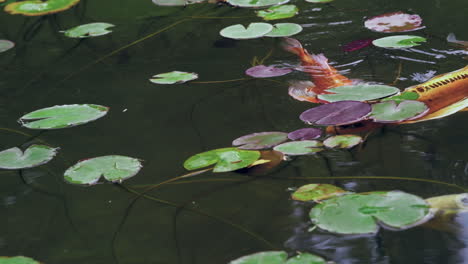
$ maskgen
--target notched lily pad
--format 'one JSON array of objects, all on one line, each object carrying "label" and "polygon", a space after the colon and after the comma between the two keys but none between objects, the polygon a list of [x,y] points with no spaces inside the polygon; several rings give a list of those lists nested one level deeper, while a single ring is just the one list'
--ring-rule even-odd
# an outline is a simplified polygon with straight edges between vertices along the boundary
[{"label": "notched lily pad", "polygon": [[243,136],[236,139],[232,142],[232,146],[238,146],[239,149],[249,149],[253,150],[270,148],[282,143],[288,140],[287,133],[281,132],[258,132],[260,133],[255,133]]},{"label": "notched lily pad", "polygon": [[398,104],[394,101],[387,101],[375,104],[372,105],[372,112],[370,117],[376,122],[386,123],[399,122],[418,118],[424,115],[430,109],[422,102],[410,100],[406,100]]},{"label": "notched lily pad", "polygon": [[378,99],[393,95],[401,91],[397,88],[385,85],[357,85],[341,86],[325,90],[332,94],[322,94],[318,95],[318,98],[325,101],[332,102],[343,101],[347,100],[358,101],[369,101]]},{"label": "notched lily pad", "polygon": [[55,106],[34,111],[23,116],[19,120],[22,126],[32,129],[55,129],[71,127],[87,123],[100,118],[107,114],[109,108],[104,106],[89,104],[84,104],[80,105],[77,104],[73,105],[65,105]]},{"label": "notched lily pad", "polygon": [[31,258],[22,256],[8,257],[3,256],[1,257],[0,258],[0,264],[41,264],[41,262],[39,262]]},{"label": "notched lily pad", "polygon": [[149,80],[152,82],[158,84],[179,84],[194,80],[198,78],[198,74],[178,71],[173,71],[171,72],[158,74],[153,76],[154,77]]},{"label": "notched lily pad", "polygon": [[300,119],[305,122],[311,124],[330,126],[331,125],[340,125],[351,124],[362,120],[366,118],[370,113],[372,108],[369,104],[357,101],[340,101],[332,103],[321,105],[307,110],[300,115]]},{"label": "notched lily pad", "polygon": [[65,171],[64,176],[66,181],[73,184],[88,185],[96,184],[102,176],[108,181],[113,182],[121,182],[136,175],[142,167],[140,160],[131,157],[116,155],[111,155],[107,156],[103,156],[80,161]]},{"label": "notched lily pad", "polygon": [[220,35],[226,38],[237,39],[251,39],[258,38],[262,37],[268,33],[273,30],[273,25],[266,23],[252,23],[246,28],[240,24],[229,26],[225,28],[220,31]]},{"label": "notched lily pad", "polygon": [[396,36],[391,36],[377,39],[373,41],[373,45],[384,48],[396,48],[394,49],[403,48],[408,48],[420,45],[420,42],[426,42],[426,39],[422,37],[411,35],[400,35]]},{"label": "notched lily pad", "polygon": [[277,151],[281,152],[286,155],[291,156],[300,155],[304,155],[313,154],[321,151],[324,149],[322,148],[323,144],[319,141],[313,140],[305,140],[301,141],[297,141],[284,143],[274,147],[274,150]]},{"label": "notched lily pad", "polygon": [[273,29],[268,33],[264,36],[269,37],[287,37],[295,35],[301,32],[304,29],[299,24],[291,23],[278,23],[273,25]]},{"label": "notched lily pad", "polygon": [[0,39],[0,53],[4,52],[14,47],[15,46],[14,42],[13,42],[9,40]]},{"label": "notched lily pad", "polygon": [[293,200],[302,201],[313,201],[317,202],[347,193],[346,191],[340,188],[333,185],[327,184],[308,184],[303,186],[302,186],[294,192],[291,196]]},{"label": "notched lily pad", "polygon": [[298,13],[299,9],[294,5],[282,5],[278,6],[274,6],[269,8],[269,9],[257,11],[257,16],[261,17],[265,20],[273,20],[289,18],[294,16]]},{"label": "notched lily pad", "polygon": [[21,14],[27,16],[39,16],[56,13],[69,9],[75,5],[78,4],[80,0],[49,0],[45,1],[39,0],[30,0],[28,1],[22,1],[11,3],[5,6],[5,11],[11,14]]},{"label": "notched lily pad", "polygon": [[405,32],[417,30],[424,28],[422,25],[422,19],[419,15],[415,14],[408,14],[401,12],[396,12],[388,13],[377,16],[370,18],[365,21],[365,27],[371,30],[379,32],[391,33],[398,32]]},{"label": "notched lily pad", "polygon": [[326,147],[331,148],[344,148],[348,149],[353,147],[359,144],[363,141],[362,137],[357,135],[336,135],[338,136],[333,136],[328,138],[323,142]]},{"label": "notched lily pad", "polygon": [[317,128],[302,128],[289,133],[288,136],[289,139],[294,141],[299,140],[309,140],[316,139],[320,137],[322,133],[322,130]]},{"label": "notched lily pad", "polygon": [[247,69],[245,73],[250,76],[257,78],[265,78],[281,76],[288,74],[292,72],[292,69],[288,68],[281,68],[273,66],[258,65]]},{"label": "notched lily pad", "polygon": [[48,146],[42,145],[30,145],[24,152],[20,149],[16,147],[5,150],[0,152],[0,169],[22,169],[35,167],[46,163],[53,159],[57,152],[57,148],[53,148]]},{"label": "notched lily pad", "polygon": [[99,23],[93,23],[85,24],[78,26],[72,28],[65,31],[63,31],[64,35],[71,38],[86,38],[100,36],[104,35],[113,32],[107,29],[114,26],[113,24],[105,23],[97,22]]},{"label": "notched lily pad", "polygon": [[232,171],[240,169],[247,167],[256,161],[260,158],[260,152],[252,150],[243,150],[236,148],[221,148],[197,154],[187,159],[184,163],[184,168],[188,170],[194,170],[206,167],[211,165],[215,165],[213,172],[223,172]]},{"label": "notched lily pad", "polygon": [[289,0],[227,0],[228,3],[233,6],[244,7],[252,7],[254,8],[271,6],[276,5],[281,5],[289,2]]}]

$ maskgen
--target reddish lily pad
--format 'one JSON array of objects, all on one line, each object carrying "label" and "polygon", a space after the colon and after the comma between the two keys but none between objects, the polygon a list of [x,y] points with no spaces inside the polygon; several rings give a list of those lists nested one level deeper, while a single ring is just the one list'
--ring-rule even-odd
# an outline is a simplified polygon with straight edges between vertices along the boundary
[{"label": "reddish lily pad", "polygon": [[335,147],[342,148],[347,148],[345,149],[351,148],[359,144],[363,141],[362,137],[361,137],[357,135],[337,135],[328,138],[323,142],[326,147],[331,148],[337,148]]},{"label": "reddish lily pad", "polygon": [[369,29],[374,31],[388,33],[401,32],[405,32],[418,30],[424,28],[422,25],[422,19],[419,15],[415,14],[408,14],[401,12],[396,12],[388,13],[377,16],[370,18],[365,21],[365,27]]},{"label": "reddish lily pad", "polygon": [[398,104],[394,101],[387,101],[375,104],[372,105],[372,112],[370,117],[376,122],[385,123],[401,122],[406,120],[410,120],[418,118],[426,114],[429,109],[423,102],[416,101],[410,100],[406,100]]},{"label": "reddish lily pad", "polygon": [[287,141],[288,137],[287,138],[287,133],[281,132],[258,132],[260,133],[255,133],[243,136],[236,139],[232,142],[232,146],[240,146],[239,149],[265,149],[273,147]]},{"label": "reddish lily pad", "polygon": [[366,118],[370,113],[372,109],[369,104],[357,101],[340,101],[332,103],[321,105],[317,107],[307,110],[300,115],[300,119],[305,122],[309,124],[324,125],[324,126],[335,125],[342,125],[351,124],[362,120]]},{"label": "reddish lily pad", "polygon": [[265,78],[281,76],[288,74],[293,70],[289,68],[280,68],[273,66],[258,65],[247,69],[245,73],[250,76],[257,78]]},{"label": "reddish lily pad", "polygon": [[5,6],[5,11],[11,14],[21,14],[27,16],[39,16],[56,13],[69,9],[75,5],[79,3],[80,0],[49,0],[45,1],[39,0],[29,0],[27,1],[22,1],[11,3]]},{"label": "reddish lily pad", "polygon": [[361,40],[356,40],[346,44],[342,46],[342,50],[346,52],[350,52],[362,49],[368,46],[372,45],[372,43],[373,39],[359,39]]},{"label": "reddish lily pad", "polygon": [[302,128],[289,133],[288,136],[289,139],[294,141],[301,140],[309,140],[316,139],[320,137],[322,133],[322,130],[317,128]]},{"label": "reddish lily pad", "polygon": [[291,197],[293,200],[304,201],[313,201],[317,202],[333,197],[341,195],[348,192],[340,188],[333,185],[327,184],[309,184],[302,186],[293,193]]},{"label": "reddish lily pad", "polygon": [[299,155],[304,155],[313,154],[315,153],[323,150],[323,148],[320,148],[324,145],[320,142],[315,140],[304,140],[302,141],[297,141],[284,143],[274,147],[274,150],[277,151],[281,152],[286,155],[292,156]]}]

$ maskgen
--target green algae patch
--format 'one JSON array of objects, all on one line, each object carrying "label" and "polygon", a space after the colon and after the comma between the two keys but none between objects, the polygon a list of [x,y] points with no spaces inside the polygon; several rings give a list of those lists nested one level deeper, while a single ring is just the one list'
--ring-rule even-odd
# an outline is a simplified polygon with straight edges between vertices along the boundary
[{"label": "green algae patch", "polygon": [[23,1],[19,2],[11,3],[6,6],[4,10],[11,14],[19,14],[27,16],[39,16],[57,13],[69,9],[80,2],[80,0],[51,0],[47,1],[35,0],[31,0],[29,1]]}]

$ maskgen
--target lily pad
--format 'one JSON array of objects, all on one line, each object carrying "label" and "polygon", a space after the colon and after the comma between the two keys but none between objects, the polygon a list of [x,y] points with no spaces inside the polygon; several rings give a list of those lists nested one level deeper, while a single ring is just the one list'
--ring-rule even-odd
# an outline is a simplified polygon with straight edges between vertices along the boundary
[{"label": "lily pad", "polygon": [[328,3],[333,1],[335,0],[306,0],[306,2],[313,3]]},{"label": "lily pad", "polygon": [[27,16],[40,16],[60,12],[69,9],[75,5],[79,3],[80,0],[49,0],[45,1],[37,0],[30,0],[28,1],[22,1],[11,3],[5,6],[5,11],[11,14],[21,14]]},{"label": "lily pad", "polygon": [[260,252],[245,256],[229,262],[229,264],[325,264],[329,263],[322,258],[318,256],[308,253],[299,253],[298,255],[294,256],[289,259],[287,259],[288,254],[284,251],[266,251],[264,252]]},{"label": "lily pad", "polygon": [[313,201],[317,202],[347,193],[346,191],[340,188],[333,185],[327,184],[308,184],[303,186],[302,186],[294,192],[291,196],[293,200],[304,201]]},{"label": "lily pad", "polygon": [[317,152],[319,152],[323,150],[323,148],[320,148],[324,145],[319,141],[313,140],[305,140],[301,141],[297,141],[284,143],[274,147],[274,150],[277,151],[281,152],[286,155],[292,156],[297,155],[302,155],[313,154]]},{"label": "lily pad", "polygon": [[410,100],[406,100],[398,104],[394,101],[388,101],[375,104],[372,105],[372,112],[370,117],[376,122],[387,123],[399,122],[407,120],[415,119],[424,115],[429,109],[423,102],[416,101]]},{"label": "lily pad", "polygon": [[426,38],[412,35],[399,35],[397,36],[391,36],[377,39],[373,41],[373,45],[384,48],[393,48],[397,49],[402,48],[408,48],[420,45],[420,42],[426,42]]},{"label": "lily pad", "polygon": [[113,24],[105,23],[88,23],[90,24],[85,24],[63,31],[64,35],[71,38],[86,38],[100,36],[104,35],[113,32],[107,29],[114,26]]},{"label": "lily pad", "polygon": [[271,148],[288,140],[287,133],[281,132],[258,132],[260,133],[255,133],[243,136],[236,139],[232,142],[232,146],[238,146],[239,149],[248,149],[252,150],[263,149]]},{"label": "lily pad", "polygon": [[299,253],[299,254],[290,258],[285,264],[333,264],[333,262],[329,262],[324,259],[321,257],[308,253]]},{"label": "lily pad", "polygon": [[227,0],[228,3],[233,6],[244,7],[254,7],[254,8],[271,6],[276,5],[281,5],[289,2],[289,0]]},{"label": "lily pad", "polygon": [[152,0],[153,3],[160,6],[183,6],[196,3],[201,3],[207,1],[205,0]]},{"label": "lily pad", "polygon": [[401,101],[410,100],[417,100],[419,97],[418,93],[414,92],[403,92],[403,93],[391,97],[385,98],[381,100],[382,102],[387,101],[395,101],[397,104],[403,102]]},{"label": "lily pad", "polygon": [[87,159],[80,161],[65,171],[64,176],[66,181],[73,184],[88,185],[96,184],[102,176],[107,180],[111,182],[121,182],[136,175],[142,167],[140,160],[126,156],[114,155],[110,155],[108,156],[104,156]]},{"label": "lily pad", "polygon": [[274,6],[269,8],[269,9],[257,11],[257,16],[261,17],[265,20],[273,20],[289,18],[293,17],[298,13],[299,9],[294,5],[282,5],[278,6]]},{"label": "lily pad", "polygon": [[343,101],[347,100],[358,101],[369,101],[378,99],[393,95],[401,91],[397,88],[385,85],[367,85],[357,85],[341,86],[325,90],[333,94],[322,94],[318,95],[318,98],[325,101],[332,102]]},{"label": "lily pad", "polygon": [[334,125],[342,125],[351,124],[362,120],[366,118],[370,113],[372,109],[369,104],[357,101],[341,101],[322,105],[307,110],[300,115],[300,119],[305,122],[309,124],[323,125],[327,126]]},{"label": "lily pad", "polygon": [[268,33],[264,36],[269,37],[288,37],[299,33],[304,29],[299,24],[291,23],[278,23],[273,25],[273,29]]},{"label": "lily pad", "polygon": [[14,42],[7,40],[0,39],[0,53],[4,52],[14,47],[15,46]]},{"label": "lily pad", "polygon": [[198,78],[198,74],[178,71],[173,71],[171,72],[158,74],[153,76],[153,77],[150,81],[157,84],[179,84],[184,83],[188,81],[194,80]]},{"label": "lily pad", "polygon": [[422,25],[422,19],[419,15],[415,14],[408,14],[401,12],[396,12],[388,13],[373,17],[366,20],[364,24],[366,28],[374,31],[381,32],[389,33],[400,32],[405,32],[418,30],[424,28]]},{"label": "lily pad", "polygon": [[14,257],[0,257],[0,264],[41,264],[41,263],[31,258],[22,256],[16,256]]},{"label": "lily pad", "polygon": [[220,31],[220,35],[226,38],[237,39],[251,39],[258,38],[262,37],[268,33],[273,30],[273,25],[266,23],[252,23],[246,28],[240,24],[229,26],[225,28]]},{"label": "lily pad", "polygon": [[221,148],[197,154],[189,158],[185,161],[183,166],[188,170],[194,170],[206,167],[211,165],[215,165],[213,172],[223,172],[232,171],[247,167],[259,159],[261,155],[259,151],[249,150],[243,150],[236,148]]},{"label": "lily pad", "polygon": [[30,145],[24,152],[20,149],[16,147],[5,150],[0,152],[0,169],[22,169],[35,167],[46,163],[53,159],[57,152],[58,149],[43,145]]},{"label": "lily pad", "polygon": [[340,148],[344,148],[348,149],[353,147],[359,144],[363,141],[362,137],[361,137],[357,135],[337,135],[328,138],[323,142],[326,147],[331,148],[336,148],[336,147]]},{"label": "lily pad", "polygon": [[322,133],[322,130],[317,128],[302,128],[289,133],[287,137],[291,140],[297,141],[295,140],[307,140],[316,139],[320,137]]},{"label": "lily pad", "polygon": [[80,105],[76,104],[74,105],[65,105],[55,106],[34,111],[23,116],[18,120],[23,126],[32,129],[55,129],[66,128],[75,126],[85,124],[100,118],[107,114],[109,108],[104,106],[89,104],[84,104]]},{"label": "lily pad", "polygon": [[264,78],[282,76],[288,74],[292,72],[292,69],[288,68],[280,68],[273,66],[258,65],[247,69],[245,73],[250,76],[257,78]]},{"label": "lily pad", "polygon": [[346,44],[342,46],[342,50],[346,52],[350,52],[354,51],[359,50],[366,47],[371,45],[373,40],[374,39],[359,39],[361,40],[356,40]]},{"label": "lily pad", "polygon": [[426,201],[419,197],[414,195],[398,191],[391,191],[389,192],[375,192],[360,194],[350,194],[336,197],[326,200],[312,208],[310,215],[311,220],[320,228],[330,232],[344,234],[362,234],[375,233],[378,231],[379,225],[392,230],[402,230],[410,228],[428,221],[433,216]]}]

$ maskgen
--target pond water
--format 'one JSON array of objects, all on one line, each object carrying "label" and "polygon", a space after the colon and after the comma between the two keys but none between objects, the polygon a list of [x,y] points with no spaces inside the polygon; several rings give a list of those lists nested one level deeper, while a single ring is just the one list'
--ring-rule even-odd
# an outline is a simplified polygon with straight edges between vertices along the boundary
[{"label": "pond water", "polygon": [[[308,213],[313,204],[296,202],[290,199],[291,190],[307,183],[330,183],[355,192],[401,190],[424,198],[463,192],[468,184],[467,111],[442,119],[408,125],[388,127],[369,136],[363,146],[347,151],[326,151],[318,155],[302,156],[284,163],[282,167],[260,178],[238,173],[205,173],[199,176],[162,185],[148,193],[151,197],[134,200],[136,195],[116,184],[102,184],[85,188],[63,182],[63,172],[79,160],[109,154],[125,155],[142,159],[144,167],[137,176],[124,182],[123,186],[140,192],[149,186],[188,173],[181,165],[188,157],[206,150],[230,146],[233,139],[253,132],[270,131],[292,131],[305,126],[298,116],[312,104],[296,101],[287,95],[288,81],[309,79],[307,73],[299,72],[267,80],[249,79],[243,72],[252,65],[253,58],[266,58],[265,64],[299,64],[298,58],[280,48],[280,40],[268,38],[239,41],[223,40],[219,35],[220,29],[233,24],[260,21],[251,10],[212,4],[202,4],[183,7],[159,7],[149,1],[81,1],[75,8],[51,16],[29,17],[0,13],[0,38],[15,41],[16,48],[0,54],[1,79],[0,84],[0,150],[41,141],[60,149],[58,157],[46,165],[21,171],[1,171],[0,202],[2,221],[0,227],[0,256],[27,255],[48,264],[61,263],[129,263],[226,263],[241,256],[259,251],[278,250],[312,252],[340,264],[361,263],[447,264],[468,262],[468,218],[462,215],[450,218],[442,228],[417,227],[401,232],[382,230],[377,235],[357,236],[335,235],[316,230],[310,232]],[[298,15],[285,21],[301,24],[305,30],[296,36],[310,52],[324,54],[350,78],[371,82],[392,83],[401,69],[396,86],[402,89],[418,83],[412,76],[434,70],[438,75],[464,67],[466,53],[446,43],[449,32],[466,41],[466,0],[441,1],[437,0],[348,0],[319,5],[298,0],[293,2],[301,9]],[[427,28],[410,33],[427,37],[428,42],[411,50],[391,50],[372,47],[349,53],[342,52],[341,46],[354,40],[385,36],[362,27],[364,18],[395,11],[415,13],[422,17]],[[42,132],[21,128],[16,119],[27,113],[50,105],[93,103],[110,107],[109,114],[100,120],[73,128]],[[64,37],[59,31],[90,22],[107,22],[115,25],[111,34],[81,41]],[[174,70],[197,72],[201,78],[181,85],[159,85],[149,82],[150,76]]]}]

